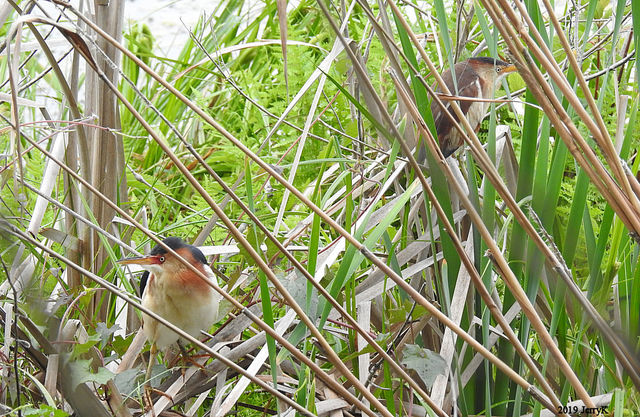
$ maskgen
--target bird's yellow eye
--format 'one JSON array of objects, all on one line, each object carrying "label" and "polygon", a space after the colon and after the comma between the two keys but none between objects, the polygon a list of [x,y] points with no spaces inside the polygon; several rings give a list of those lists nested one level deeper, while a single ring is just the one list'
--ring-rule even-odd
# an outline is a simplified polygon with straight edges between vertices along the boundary
[{"label": "bird's yellow eye", "polygon": [[159,260],[162,264],[165,260],[165,257],[164,256],[160,256],[162,257],[159,257]]}]

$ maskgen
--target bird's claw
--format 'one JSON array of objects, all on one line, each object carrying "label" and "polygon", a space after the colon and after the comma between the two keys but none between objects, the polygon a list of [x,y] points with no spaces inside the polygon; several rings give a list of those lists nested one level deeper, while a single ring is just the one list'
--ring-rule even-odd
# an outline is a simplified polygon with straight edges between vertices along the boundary
[{"label": "bird's claw", "polygon": [[155,393],[155,394],[163,396],[171,402],[172,406],[175,405],[173,397],[165,392],[154,388],[147,384],[144,387],[143,400],[143,404],[145,412],[151,411],[153,417],[155,417],[154,404],[151,397],[151,394]]}]

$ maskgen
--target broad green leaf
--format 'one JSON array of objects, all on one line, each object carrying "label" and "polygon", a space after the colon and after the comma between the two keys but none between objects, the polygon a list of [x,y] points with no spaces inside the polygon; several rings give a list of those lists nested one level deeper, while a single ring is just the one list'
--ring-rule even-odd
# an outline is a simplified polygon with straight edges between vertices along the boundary
[{"label": "broad green leaf", "polygon": [[403,350],[403,354],[401,362],[406,367],[415,371],[419,376],[427,387],[430,389],[437,376],[446,372],[447,366],[446,361],[437,353],[425,348],[412,344],[407,344]]}]

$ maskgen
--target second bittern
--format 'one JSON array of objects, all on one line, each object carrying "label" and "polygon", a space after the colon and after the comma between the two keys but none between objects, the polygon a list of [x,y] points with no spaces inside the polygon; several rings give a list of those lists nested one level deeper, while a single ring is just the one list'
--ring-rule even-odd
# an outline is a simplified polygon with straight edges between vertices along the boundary
[{"label": "second bittern", "polygon": [[[490,102],[486,101],[473,101],[465,98],[486,100],[493,99],[496,89],[503,78],[516,70],[515,66],[497,59],[486,57],[475,57],[454,65],[455,83],[454,85],[452,70],[445,70],[441,75],[448,89],[452,95],[464,98],[456,101],[472,128],[477,132],[489,108]],[[431,109],[434,119],[440,148],[445,158],[449,156],[454,152],[464,143],[463,134],[456,129],[451,119],[434,99],[431,105]],[[459,123],[459,118],[451,108],[449,99],[442,102],[452,115],[455,121]],[[420,152],[419,160],[424,163],[426,154],[424,148]],[[435,92],[442,93],[443,89],[439,87]]]},{"label": "second bittern", "polygon": [[[141,280],[140,289],[142,296],[142,305],[183,330],[192,336],[198,337],[202,330],[208,330],[218,319],[221,295],[177,257],[158,244],[147,256],[128,258],[119,261],[120,264],[134,264],[139,265],[148,272]],[[143,332],[152,344],[152,357],[146,376],[149,378],[152,361],[157,348],[163,349],[179,341],[179,335],[143,312]],[[215,277],[202,252],[194,246],[188,244],[176,237],[169,237],[162,242],[177,253],[196,269],[215,283]]]}]

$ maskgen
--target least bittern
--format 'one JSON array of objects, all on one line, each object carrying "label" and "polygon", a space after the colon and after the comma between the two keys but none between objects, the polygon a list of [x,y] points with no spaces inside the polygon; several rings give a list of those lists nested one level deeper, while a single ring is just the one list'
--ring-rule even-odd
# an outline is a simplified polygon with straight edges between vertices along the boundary
[{"label": "least bittern", "polygon": [[[490,57],[479,57],[468,59],[455,65],[454,70],[456,83],[453,82],[453,75],[451,70],[445,70],[441,75],[449,91],[455,96],[486,100],[493,99],[497,87],[503,78],[516,70],[514,65]],[[449,156],[463,144],[463,134],[456,129],[450,117],[445,113],[437,102],[433,100],[431,108],[435,123],[440,148],[445,158]],[[485,101],[459,100],[458,104],[473,129],[477,132],[483,119],[486,115],[490,102]],[[456,114],[450,107],[449,102],[442,100],[456,122],[460,120]],[[418,157],[420,162],[424,162],[426,157],[425,150],[423,146]],[[442,88],[438,88],[436,92],[442,93]]]},{"label": "least bittern", "polygon": [[[159,245],[152,249],[149,255],[123,259],[118,262],[123,265],[132,264],[140,265],[146,271],[141,280],[140,285],[143,306],[195,337],[199,336],[202,330],[208,330],[218,318],[221,295],[177,257]],[[150,381],[152,365],[158,348],[163,349],[179,341],[179,335],[147,314],[143,313],[143,332],[151,343],[151,354],[145,380]],[[215,283],[216,279],[203,253],[196,247],[188,244],[176,237],[169,237],[162,242]]]}]

